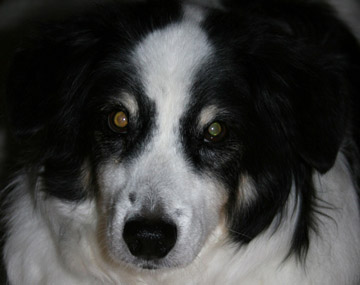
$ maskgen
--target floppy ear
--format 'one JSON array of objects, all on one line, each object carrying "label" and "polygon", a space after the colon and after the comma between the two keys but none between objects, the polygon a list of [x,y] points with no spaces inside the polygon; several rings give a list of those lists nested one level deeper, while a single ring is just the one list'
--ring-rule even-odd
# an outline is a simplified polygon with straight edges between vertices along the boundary
[{"label": "floppy ear", "polygon": [[[250,55],[251,74],[255,74],[254,79],[259,81],[252,89],[259,90],[257,106],[261,109],[257,112],[267,113],[270,121],[284,134],[292,149],[305,162],[323,174],[332,167],[345,136],[349,131],[349,121],[351,114],[351,101],[358,97],[351,94],[356,88],[359,93],[360,54],[359,46],[355,38],[343,24],[334,16],[332,10],[324,4],[306,5],[299,3],[291,4],[291,14],[287,13],[290,6],[279,3],[269,3],[265,1],[253,1],[251,5],[255,7],[253,11],[268,20],[262,28],[267,32],[261,37],[256,38],[256,44]],[[255,81],[251,77],[250,82]]]},{"label": "floppy ear", "polygon": [[348,106],[348,96],[342,76],[338,74],[331,76],[322,70],[318,70],[317,77],[313,73],[307,82],[302,82],[303,86],[298,89],[294,97],[290,98],[294,121],[293,125],[285,123],[290,142],[303,160],[312,166],[321,173],[327,172],[333,165],[336,159],[337,155],[348,129],[348,117],[349,113]]},{"label": "floppy ear", "polygon": [[282,58],[277,61],[275,57],[269,59],[270,63],[262,63],[257,66],[262,66],[261,71],[257,70],[257,76],[262,82],[257,84],[263,87],[259,96],[259,112],[268,113],[267,120],[271,120],[276,128],[285,136],[292,150],[306,163],[321,173],[328,171],[333,165],[345,136],[349,129],[349,82],[347,78],[348,70],[347,63],[343,57],[334,55],[326,55],[308,50],[303,50],[301,59],[286,46],[281,54]]},{"label": "floppy ear", "polygon": [[[81,78],[83,74],[87,72],[91,61],[90,48],[96,44],[96,38],[88,30],[81,30],[77,27],[63,27],[65,28],[54,27],[50,29],[46,28],[37,36],[31,39],[27,45],[18,50],[14,57],[12,66],[9,74],[7,86],[7,110],[9,123],[16,138],[21,142],[28,141],[38,135],[43,135],[53,127],[58,116],[66,116],[71,118],[70,113],[73,110],[67,106],[74,100],[74,95],[81,86]],[[82,60],[83,56],[88,56],[88,60],[85,64]]]},{"label": "floppy ear", "polygon": [[334,32],[332,37],[318,46],[318,50],[312,53],[304,51],[302,55],[303,64],[296,62],[296,68],[293,64],[291,81],[296,84],[291,87],[288,98],[292,114],[291,118],[293,123],[286,122],[284,127],[294,148],[303,159],[321,173],[327,172],[333,165],[346,136],[356,136],[349,120],[355,120],[353,112],[357,111],[352,105],[358,101],[359,90],[360,60],[360,49],[354,37],[345,29],[338,28],[338,35]]}]

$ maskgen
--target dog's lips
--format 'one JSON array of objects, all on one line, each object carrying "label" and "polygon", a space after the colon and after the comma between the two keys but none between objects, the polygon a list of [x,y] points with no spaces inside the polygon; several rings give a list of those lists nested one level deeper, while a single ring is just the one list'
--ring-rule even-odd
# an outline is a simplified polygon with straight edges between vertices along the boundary
[{"label": "dog's lips", "polygon": [[147,264],[146,265],[142,265],[141,268],[147,270],[154,270],[158,269],[158,267],[153,265]]},{"label": "dog's lips", "polygon": [[154,271],[159,270],[168,267],[163,264],[161,259],[155,260],[140,260],[140,259],[132,263],[131,264],[131,265],[138,269],[150,271]]}]

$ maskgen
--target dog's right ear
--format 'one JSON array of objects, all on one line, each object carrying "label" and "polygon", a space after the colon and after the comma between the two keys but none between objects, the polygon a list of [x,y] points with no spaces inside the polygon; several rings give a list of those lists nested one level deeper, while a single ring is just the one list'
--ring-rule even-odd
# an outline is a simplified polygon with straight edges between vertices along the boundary
[{"label": "dog's right ear", "polygon": [[[46,133],[52,127],[56,127],[57,116],[70,116],[69,104],[74,100],[74,95],[81,86],[81,79],[90,67],[91,59],[94,55],[94,48],[98,40],[97,35],[92,31],[74,23],[61,26],[57,25],[43,28],[29,39],[15,54],[8,78],[6,104],[8,119],[11,130],[19,142],[28,141],[32,138]],[[87,60],[83,61],[85,56]]]}]

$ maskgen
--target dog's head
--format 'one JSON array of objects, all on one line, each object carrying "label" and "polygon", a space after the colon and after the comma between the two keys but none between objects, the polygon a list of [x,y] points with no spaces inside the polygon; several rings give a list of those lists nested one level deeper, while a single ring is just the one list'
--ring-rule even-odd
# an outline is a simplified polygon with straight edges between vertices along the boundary
[{"label": "dog's head", "polygon": [[[354,43],[339,23],[329,37],[326,24],[313,27],[298,14],[288,19],[286,7],[241,11],[234,15],[165,1],[125,6],[114,5],[44,29],[43,33],[17,54],[10,77],[8,93],[9,120],[21,148],[19,160],[41,178],[41,186],[37,191],[66,203],[80,204],[87,200],[96,201],[97,220],[100,245],[115,262],[123,262],[144,268],[157,268],[183,266],[193,261],[217,225],[224,221],[232,242],[247,243],[267,228],[280,215],[295,182],[300,207],[293,248],[296,252],[306,245],[313,198],[311,175],[314,169],[324,174],[333,164],[347,129],[347,114],[345,108],[349,87],[348,80],[343,76],[349,69],[344,47]],[[334,27],[332,18],[318,12],[310,14],[318,24],[317,16]],[[307,8],[299,5],[298,9],[305,13]],[[343,37],[340,42],[331,37]]]}]

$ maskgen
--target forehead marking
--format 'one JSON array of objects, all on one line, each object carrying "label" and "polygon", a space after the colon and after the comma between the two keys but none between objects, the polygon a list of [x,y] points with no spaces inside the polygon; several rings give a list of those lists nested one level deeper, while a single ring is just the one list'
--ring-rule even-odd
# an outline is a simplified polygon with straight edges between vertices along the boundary
[{"label": "forehead marking", "polygon": [[168,135],[178,128],[178,123],[181,116],[184,112],[189,99],[190,88],[196,72],[206,58],[211,55],[211,48],[206,35],[201,29],[199,25],[199,11],[196,17],[187,14],[188,9],[184,10],[184,18],[181,22],[172,24],[160,30],[155,31],[146,37],[136,48],[134,54],[134,61],[139,70],[140,76],[144,86],[146,95],[155,102],[157,114],[157,125],[159,133]]}]

